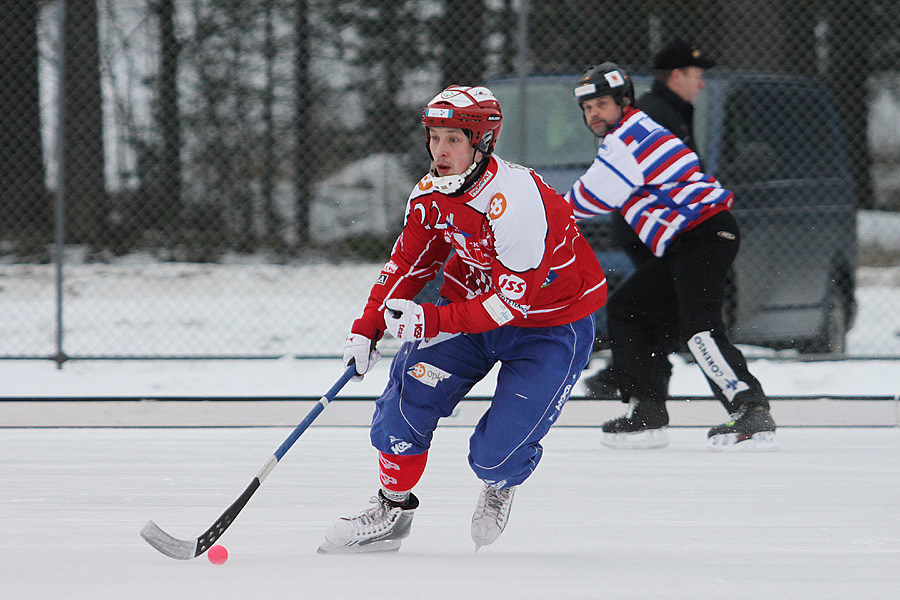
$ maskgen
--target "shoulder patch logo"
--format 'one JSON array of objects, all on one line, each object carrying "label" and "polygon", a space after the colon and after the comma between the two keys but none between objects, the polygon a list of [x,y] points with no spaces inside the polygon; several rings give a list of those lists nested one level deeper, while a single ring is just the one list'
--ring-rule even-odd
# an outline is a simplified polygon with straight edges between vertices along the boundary
[{"label": "shoulder patch logo", "polygon": [[489,207],[488,217],[492,220],[494,220],[500,217],[504,214],[507,207],[507,201],[504,195],[498,192],[491,199]]}]

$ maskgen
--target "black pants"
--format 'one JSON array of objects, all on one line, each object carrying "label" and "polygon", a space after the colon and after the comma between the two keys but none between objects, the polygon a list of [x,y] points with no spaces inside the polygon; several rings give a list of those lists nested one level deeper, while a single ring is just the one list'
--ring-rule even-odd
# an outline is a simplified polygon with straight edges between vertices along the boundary
[{"label": "black pants", "polygon": [[614,246],[623,250],[636,268],[644,262],[654,256],[647,246],[643,243],[636,233],[619,212],[614,212],[610,218],[610,226],[611,240]]},{"label": "black pants", "polygon": [[608,300],[607,309],[613,363],[621,373],[620,389],[623,399],[664,402],[668,396],[668,384],[671,371],[668,354],[687,346],[701,366],[714,394],[730,412],[747,403],[769,406],[762,387],[749,371],[743,355],[728,339],[722,317],[726,277],[738,251],[740,241],[738,225],[729,211],[717,214],[675,238],[662,258],[654,257],[643,262],[628,280],[615,290]]}]

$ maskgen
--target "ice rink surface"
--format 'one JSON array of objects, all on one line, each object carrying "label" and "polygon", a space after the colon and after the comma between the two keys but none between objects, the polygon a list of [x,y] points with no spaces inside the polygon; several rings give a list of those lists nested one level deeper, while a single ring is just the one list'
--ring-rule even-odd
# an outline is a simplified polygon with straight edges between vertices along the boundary
[{"label": "ice rink surface", "polygon": [[178,538],[198,537],[245,488],[291,428],[265,428],[76,428],[0,429],[0,599],[249,599],[266,598],[376,600],[491,598],[528,599],[900,599],[900,428],[781,428],[778,452],[720,454],[705,450],[705,428],[671,428],[669,449],[619,452],[601,447],[597,428],[557,427],[544,439],[545,455],[536,473],[518,490],[507,530],[496,543],[475,554],[468,523],[481,485],[465,463],[470,428],[439,427],[425,475],[416,490],[421,500],[411,534],[397,554],[324,557],[315,553],[326,526],[335,518],[362,510],[377,487],[376,457],[363,427],[313,427],[299,439],[220,540],[230,553],[228,563],[214,567],[205,557],[179,562],[156,552],[138,536],[149,518]]}]

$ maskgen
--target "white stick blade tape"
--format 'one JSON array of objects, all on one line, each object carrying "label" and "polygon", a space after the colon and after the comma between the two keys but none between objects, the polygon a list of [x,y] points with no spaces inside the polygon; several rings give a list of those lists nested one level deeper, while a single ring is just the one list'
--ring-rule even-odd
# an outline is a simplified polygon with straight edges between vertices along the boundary
[{"label": "white stick blade tape", "polygon": [[175,538],[164,531],[152,521],[148,521],[141,531],[141,536],[152,546],[162,553],[173,558],[181,560],[185,560],[194,558],[197,544],[196,540],[192,540],[188,541]]}]

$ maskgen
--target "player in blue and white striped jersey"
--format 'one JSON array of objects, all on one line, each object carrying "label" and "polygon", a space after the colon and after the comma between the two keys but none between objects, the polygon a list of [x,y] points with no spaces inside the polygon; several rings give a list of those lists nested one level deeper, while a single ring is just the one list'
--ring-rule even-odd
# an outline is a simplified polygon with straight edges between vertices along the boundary
[{"label": "player in blue and white striped jersey", "polygon": [[587,126],[602,141],[594,162],[566,195],[578,219],[618,210],[654,255],[611,295],[607,304],[609,332],[614,364],[621,370],[620,393],[629,406],[628,414],[603,424],[604,445],[620,448],[666,447],[669,354],[687,343],[714,392],[731,416],[731,421],[710,429],[708,446],[715,450],[767,450],[777,448],[774,424],[762,386],[749,371],[742,353],[729,341],[722,315],[727,274],[739,250],[739,228],[730,211],[735,196],[712,176],[702,172],[698,156],[677,137],[634,106],[634,88],[628,73],[609,61],[586,71],[573,88]]}]

